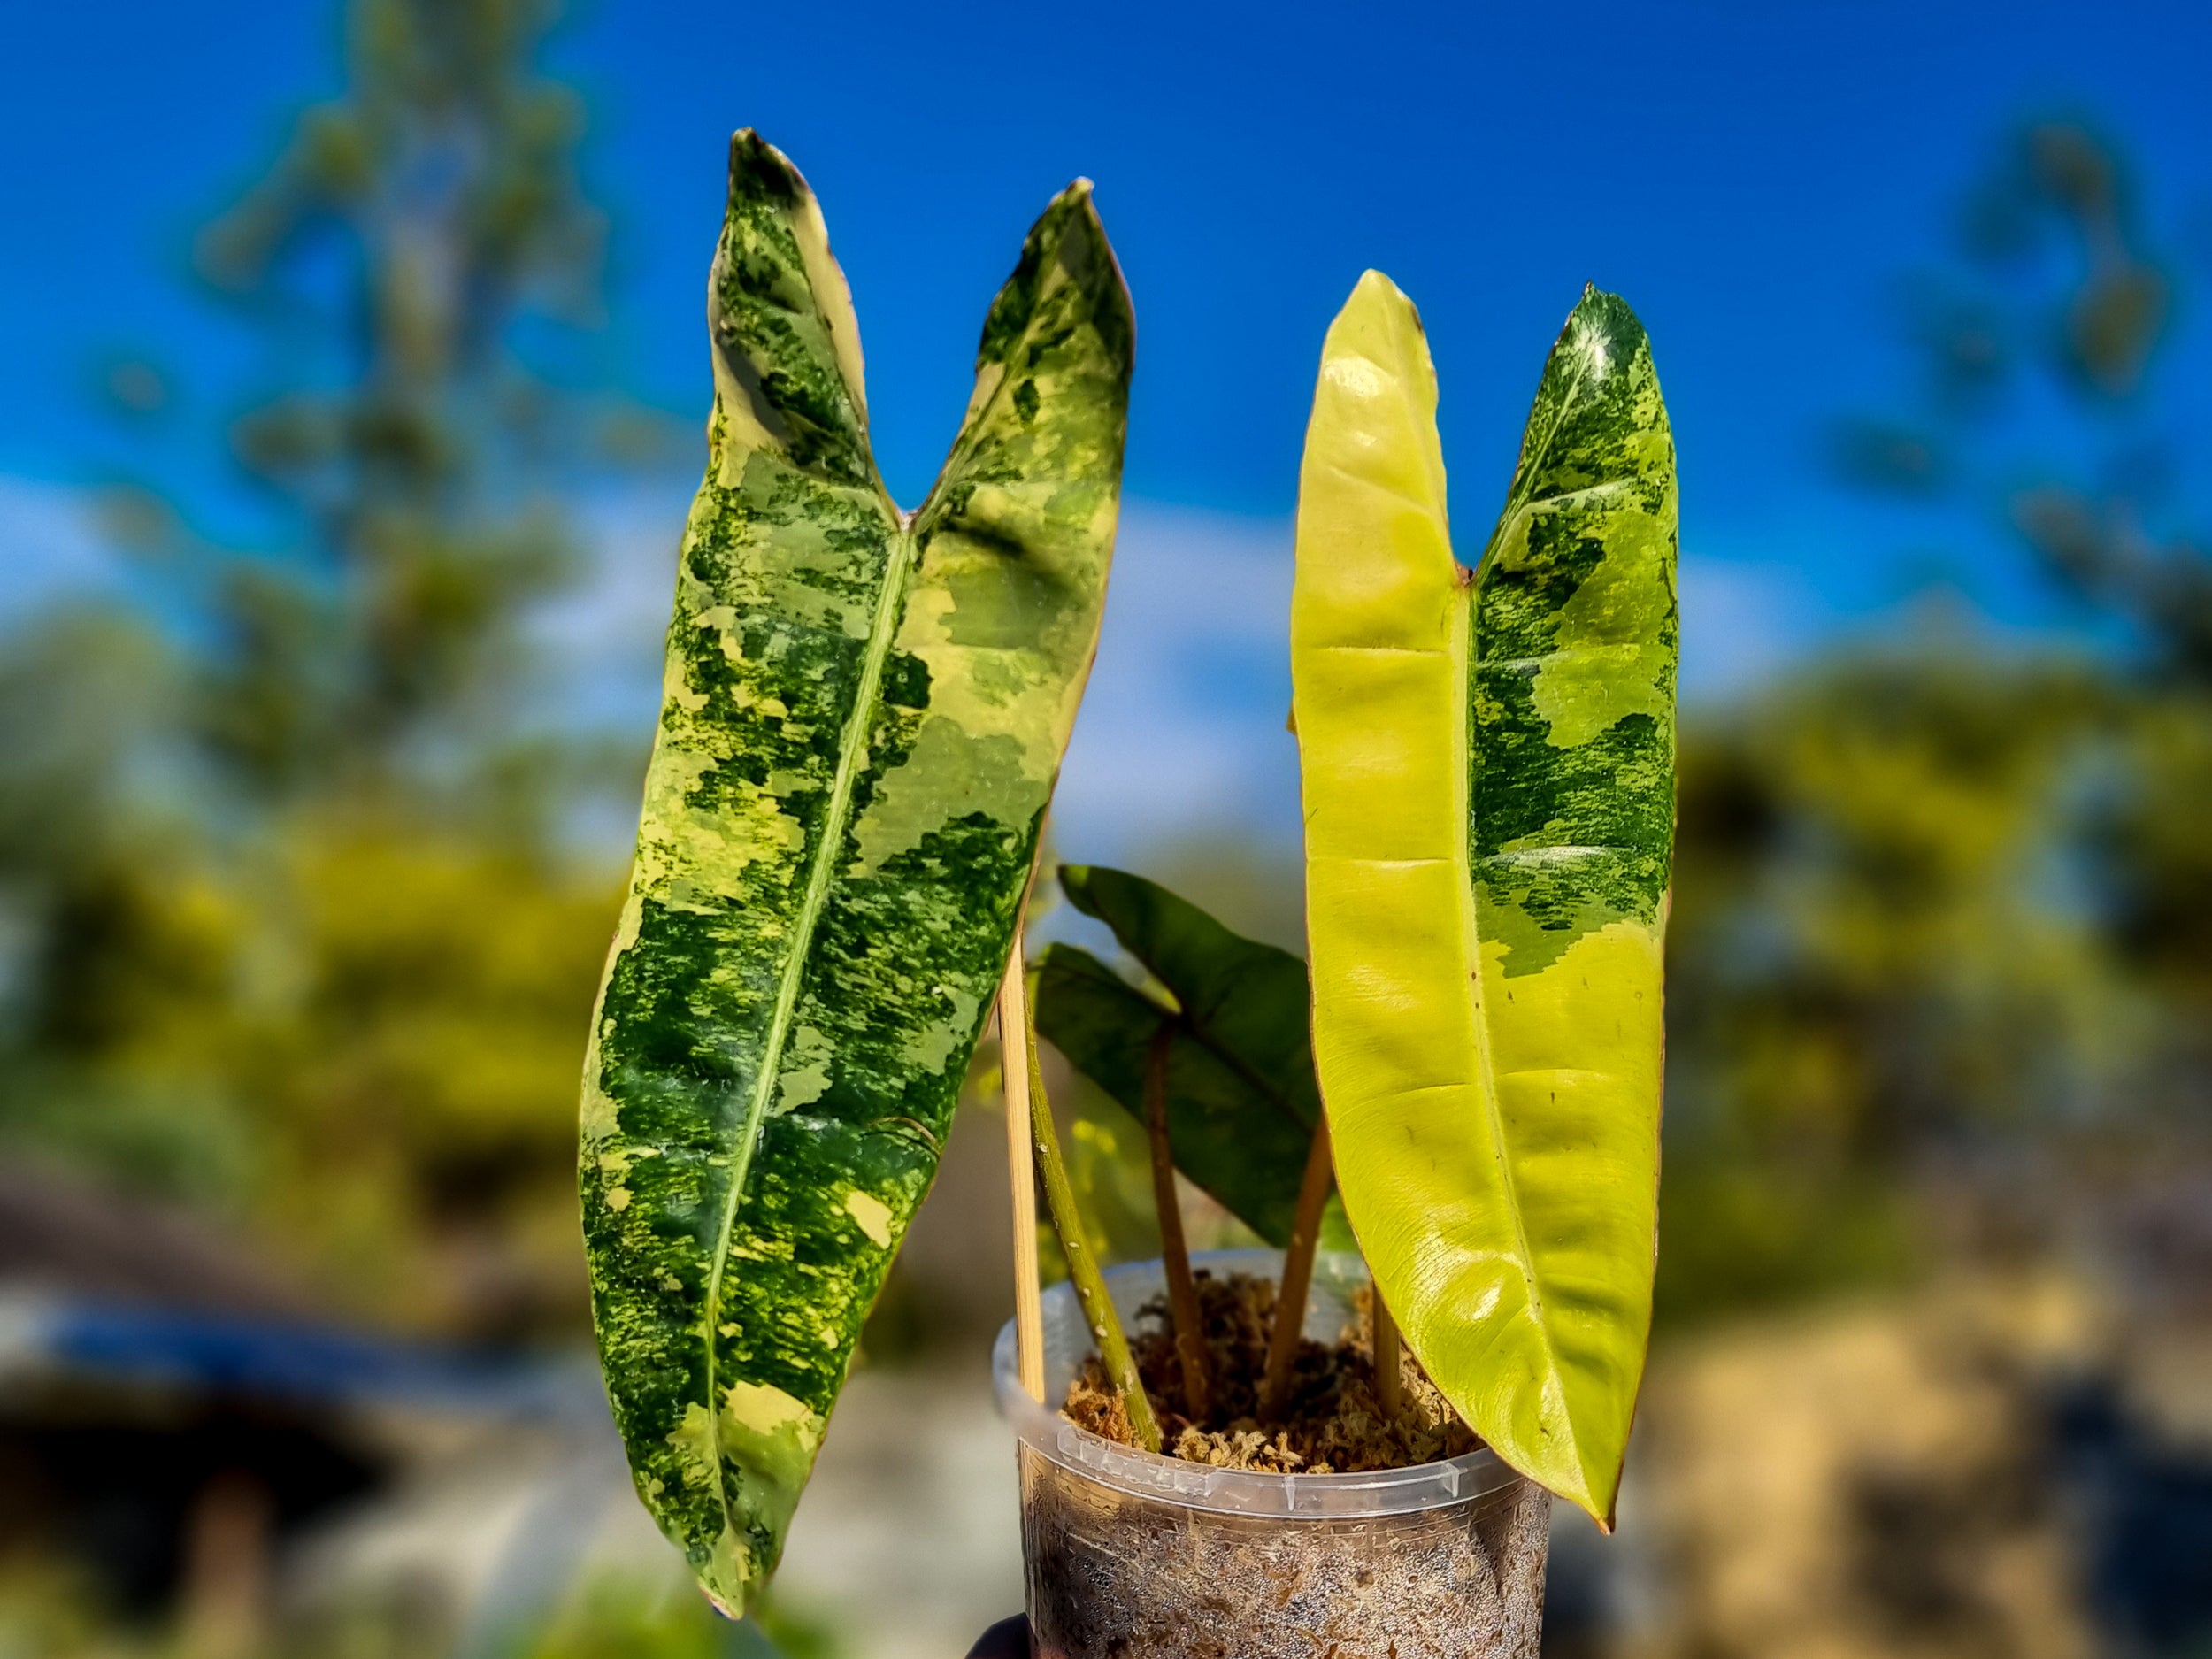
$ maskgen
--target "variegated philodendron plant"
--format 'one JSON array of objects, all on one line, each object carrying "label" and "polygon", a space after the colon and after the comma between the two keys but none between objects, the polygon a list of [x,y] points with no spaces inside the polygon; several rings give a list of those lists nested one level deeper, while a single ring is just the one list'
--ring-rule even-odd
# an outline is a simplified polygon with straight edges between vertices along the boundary
[{"label": "variegated philodendron plant", "polygon": [[708,468],[682,543],[658,736],[648,775],[634,872],[592,1027],[582,1092],[580,1185],[597,1329],[609,1392],[642,1498],[718,1605],[736,1613],[774,1564],[869,1308],[935,1171],[963,1075],[1005,964],[1056,772],[1095,647],[1117,514],[1133,335],[1128,297],[1084,182],[1062,193],[1035,224],[983,327],[974,396],[940,480],[911,515],[892,503],[871,454],[855,316],[813,196],[784,157],[748,131],[733,142],[726,219],[712,270],[709,307],[715,392]]}]

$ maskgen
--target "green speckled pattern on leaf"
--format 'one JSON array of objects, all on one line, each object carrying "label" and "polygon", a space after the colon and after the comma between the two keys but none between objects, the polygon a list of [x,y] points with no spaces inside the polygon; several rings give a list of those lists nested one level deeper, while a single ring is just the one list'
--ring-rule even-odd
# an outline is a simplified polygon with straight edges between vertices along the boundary
[{"label": "green speckled pattern on leaf", "polygon": [[748,131],[733,141],[728,208],[708,296],[716,393],[708,466],[682,544],[659,730],[648,775],[632,885],[594,1018],[583,1084],[580,1184],[595,1317],[607,1386],[642,1498],[720,1606],[735,1613],[773,1565],[872,1302],[935,1171],[964,1069],[1002,972],[1040,829],[1095,645],[1116,522],[1133,336],[1126,293],[1083,183],[1060,195],[1036,224],[984,327],[975,393],[943,475],[910,520],[887,498],[870,452],[855,316],[811,194],[788,161]]},{"label": "green speckled pattern on leaf", "polygon": [[1592,289],[1576,309],[1546,366],[1505,508],[1478,568],[1470,680],[1471,741],[1471,848],[1485,935],[1505,944],[1504,973],[1515,978],[1545,969],[1581,935],[1618,919],[1656,929],[1670,874],[1674,816],[1676,665],[1678,659],[1675,470],[1671,435],[1643,328],[1620,297]]}]

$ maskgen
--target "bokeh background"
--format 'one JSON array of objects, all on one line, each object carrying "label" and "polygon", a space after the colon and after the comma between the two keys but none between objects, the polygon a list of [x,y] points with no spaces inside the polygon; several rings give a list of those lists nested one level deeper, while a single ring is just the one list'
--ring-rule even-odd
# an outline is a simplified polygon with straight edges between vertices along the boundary
[{"label": "bokeh background", "polygon": [[[488,0],[77,0],[0,20],[0,1656],[951,1656],[1020,1598],[1010,1445],[987,1408],[981,1348],[1010,1299],[1000,1122],[980,1086],[867,1341],[764,1618],[725,1627],[703,1609],[630,1497],[588,1356],[571,1140],[582,1028],[625,873],[678,537],[710,396],[701,303],[731,128],[757,125],[810,174],[856,296],[886,474],[918,498],[965,403],[975,329],[1032,214],[1071,175],[1094,177],[1141,321],[1124,528],[1101,657],[1055,810],[1060,853],[1144,870],[1260,935],[1298,942],[1298,822],[1285,637],[1297,452],[1322,329],[1363,265],[1386,268],[1425,309],[1465,548],[1485,536],[1544,351],[1585,280],[1627,295],[1652,331],[1681,449],[1684,716],[1658,1326],[1617,1538],[1559,1522],[1547,1654],[1679,1659],[2165,1659],[2212,1654],[2212,19],[2186,4],[1463,6],[794,7]],[[1132,1127],[1062,1076],[1074,1161],[1112,1255],[1155,1247]]]}]

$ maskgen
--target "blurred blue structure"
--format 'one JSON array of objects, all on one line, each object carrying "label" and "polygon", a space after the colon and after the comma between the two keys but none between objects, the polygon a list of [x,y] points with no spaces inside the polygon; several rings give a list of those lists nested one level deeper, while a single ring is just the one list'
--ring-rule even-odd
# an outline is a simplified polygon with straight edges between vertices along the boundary
[{"label": "blurred blue structure", "polygon": [[[634,1507],[595,1370],[586,1355],[491,1354],[338,1327],[206,1229],[45,1172],[0,1175],[0,1560],[30,1555],[86,1577],[112,1609],[191,1627],[201,1607],[249,1601],[256,1626],[325,1601],[357,1604],[396,1595],[448,1645],[465,1654],[503,1652],[576,1581],[609,1525],[657,1543]],[[378,1584],[402,1534],[432,1542],[411,1549],[394,1583]],[[457,1506],[450,1479],[465,1471]]]}]

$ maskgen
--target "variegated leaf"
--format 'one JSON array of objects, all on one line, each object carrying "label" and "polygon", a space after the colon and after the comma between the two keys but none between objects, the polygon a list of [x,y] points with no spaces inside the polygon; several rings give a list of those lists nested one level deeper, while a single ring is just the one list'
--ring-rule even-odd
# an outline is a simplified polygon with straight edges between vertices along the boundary
[{"label": "variegated leaf", "polygon": [[1434,375],[1417,315],[1388,279],[1369,272],[1334,323],[1326,342],[1302,473],[1292,627],[1294,699],[1303,780],[1316,1057],[1345,1206],[1384,1296],[1427,1373],[1501,1456],[1609,1525],[1647,1343],[1655,1232],[1662,1042],[1662,937],[1672,833],[1676,649],[1676,488],[1673,444],[1644,331],[1620,299],[1591,289],[1574,310],[1545,367],[1503,513],[1475,572],[1455,562],[1447,523]]},{"label": "variegated leaf", "polygon": [[1082,182],[1053,200],[984,325],[975,392],[943,475],[910,519],[887,496],[870,449],[855,316],[813,196],[787,159],[748,131],[733,142],[727,214],[708,304],[716,391],[708,469],[683,540],[658,738],[649,770],[632,885],[594,1021],[583,1084],[581,1194],[599,1340],[610,1394],[642,1498],[720,1606],[737,1612],[773,1565],[869,1310],[909,1221],[931,1184],[964,1069],[1002,971],[1044,813],[1095,645],[1117,511],[1133,334],[1125,288]]}]

